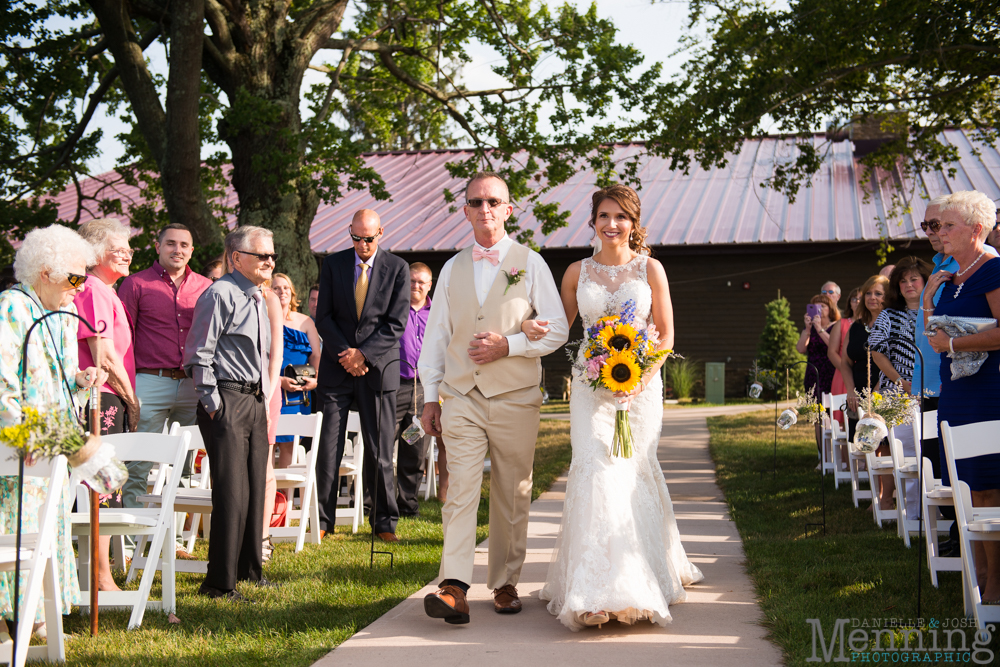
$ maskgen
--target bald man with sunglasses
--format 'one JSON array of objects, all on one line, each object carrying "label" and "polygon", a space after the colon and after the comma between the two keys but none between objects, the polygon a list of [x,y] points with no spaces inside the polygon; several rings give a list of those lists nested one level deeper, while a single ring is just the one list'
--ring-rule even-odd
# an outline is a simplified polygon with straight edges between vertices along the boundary
[{"label": "bald man with sunglasses", "polygon": [[348,412],[353,409],[359,413],[365,450],[364,469],[365,503],[375,502],[375,514],[368,510],[373,531],[382,541],[397,542],[396,527],[399,515],[393,483],[392,456],[396,422],[396,392],[400,385],[400,341],[408,319],[410,304],[410,277],[408,263],[378,246],[383,233],[378,214],[369,208],[356,211],[348,231],[353,247],[326,257],[322,267],[316,314],[316,325],[323,342],[317,389],[323,408],[323,430],[317,454],[317,479],[320,528],[321,535],[334,530],[340,482],[339,471],[344,452],[344,442]]}]

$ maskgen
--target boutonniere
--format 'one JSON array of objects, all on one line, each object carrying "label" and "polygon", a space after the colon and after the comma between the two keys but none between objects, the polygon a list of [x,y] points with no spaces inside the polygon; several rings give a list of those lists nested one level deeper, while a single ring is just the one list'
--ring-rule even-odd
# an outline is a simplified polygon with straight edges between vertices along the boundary
[{"label": "boutonniere", "polygon": [[510,272],[503,271],[506,277],[507,282],[507,286],[505,289],[504,294],[505,296],[510,287],[518,284],[524,276],[524,271],[520,270],[513,266]]}]

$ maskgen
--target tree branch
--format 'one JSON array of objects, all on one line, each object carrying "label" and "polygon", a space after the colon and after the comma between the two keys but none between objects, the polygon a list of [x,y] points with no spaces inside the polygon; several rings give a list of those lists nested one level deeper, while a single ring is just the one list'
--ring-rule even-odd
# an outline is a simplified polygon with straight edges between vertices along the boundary
[{"label": "tree branch", "polygon": [[397,64],[388,51],[378,51],[380,60],[395,77],[412,88],[421,92],[438,101],[443,105],[450,115],[469,135],[477,144],[483,144],[475,130],[464,116],[450,101],[447,95],[436,89],[414,78]]},{"label": "tree branch", "polygon": [[361,51],[383,53],[402,53],[413,56],[421,56],[422,54],[420,50],[414,47],[397,44],[389,44],[372,41],[368,39],[339,39],[329,38],[321,48],[332,49],[342,49],[351,48],[357,51]]},{"label": "tree branch", "polygon": [[481,0],[480,4],[482,4],[493,21],[496,26],[498,31],[502,36],[508,45],[513,48],[524,57],[530,56],[529,52],[515,43],[508,35],[506,31],[506,27],[495,6],[494,0]]}]

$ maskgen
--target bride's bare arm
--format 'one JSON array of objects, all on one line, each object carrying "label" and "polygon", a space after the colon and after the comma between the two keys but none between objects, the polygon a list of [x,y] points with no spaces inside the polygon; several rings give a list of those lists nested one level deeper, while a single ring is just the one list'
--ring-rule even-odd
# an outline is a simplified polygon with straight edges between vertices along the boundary
[{"label": "bride's bare arm", "polygon": [[561,287],[561,297],[567,321],[567,326],[571,327],[578,313],[578,305],[576,292],[582,265],[582,261],[577,261],[569,266],[563,276]]},{"label": "bride's bare arm", "polygon": [[[658,350],[673,349],[675,337],[674,320],[669,286],[665,270],[659,261],[652,259],[647,259],[647,278],[652,294],[652,301],[651,316],[659,337]],[[648,380],[658,373],[663,362],[662,360],[645,373],[644,383],[648,384]]]}]

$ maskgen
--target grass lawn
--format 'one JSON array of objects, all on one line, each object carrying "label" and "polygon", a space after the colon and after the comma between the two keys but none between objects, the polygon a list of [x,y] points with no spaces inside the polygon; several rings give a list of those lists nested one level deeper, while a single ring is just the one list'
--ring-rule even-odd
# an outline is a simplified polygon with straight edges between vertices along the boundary
[{"label": "grass lawn", "polygon": [[[160,612],[147,611],[141,629],[127,632],[128,611],[100,611],[100,637],[89,637],[89,617],[76,613],[65,618],[67,662],[73,665],[153,665],[272,666],[291,667],[311,664],[437,576],[442,543],[440,502],[422,500],[420,517],[400,520],[397,531],[401,541],[395,546],[377,542],[375,548],[395,553],[395,566],[390,570],[387,556],[376,556],[375,568],[369,568],[370,532],[349,533],[349,527],[339,527],[336,535],[295,555],[292,542],[279,544],[264,575],[283,586],[278,590],[240,589],[258,604],[240,605],[216,601],[197,595],[201,575],[177,575],[177,615],[182,623],[172,626]],[[570,464],[569,422],[542,421],[535,457],[533,498],[537,498]],[[484,482],[484,497],[480,504],[477,537],[480,541],[488,536],[488,484]],[[157,600],[161,594],[158,575],[152,597]],[[196,552],[205,558],[207,545],[201,541]]]},{"label": "grass lawn", "polygon": [[[819,531],[804,537],[805,523],[821,521],[821,498],[813,427],[806,423],[778,433],[778,474],[773,478],[773,415],[767,412],[709,419],[711,455],[716,463],[718,478],[743,541],[749,573],[755,585],[771,637],[784,651],[786,665],[806,665],[806,659],[812,656],[812,628],[805,619],[820,619],[827,643],[837,619],[852,619],[872,625],[872,619],[917,619],[917,546],[907,550],[891,522],[886,529],[877,529],[869,511],[854,508],[847,485],[834,492],[832,477],[826,476],[826,537]],[[939,573],[940,589],[933,588],[924,564],[921,615],[926,623],[935,618],[943,624],[964,617],[960,573]],[[990,648],[1000,657],[1000,644],[995,633]],[[849,660],[861,662],[865,656],[844,651]],[[845,635],[846,640],[855,621],[849,621]],[[968,631],[967,642],[972,645],[974,632]]]}]

